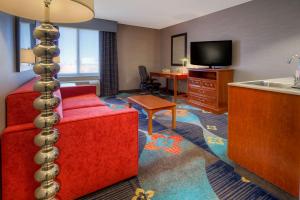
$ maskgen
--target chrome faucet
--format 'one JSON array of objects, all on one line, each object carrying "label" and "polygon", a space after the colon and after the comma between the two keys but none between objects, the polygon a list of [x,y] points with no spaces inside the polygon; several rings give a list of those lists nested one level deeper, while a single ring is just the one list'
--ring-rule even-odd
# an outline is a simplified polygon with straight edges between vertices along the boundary
[{"label": "chrome faucet", "polygon": [[295,88],[300,89],[300,55],[296,54],[292,56],[288,61],[289,64],[293,63],[294,60],[298,59],[299,63],[299,64],[294,76],[294,85],[291,87]]}]

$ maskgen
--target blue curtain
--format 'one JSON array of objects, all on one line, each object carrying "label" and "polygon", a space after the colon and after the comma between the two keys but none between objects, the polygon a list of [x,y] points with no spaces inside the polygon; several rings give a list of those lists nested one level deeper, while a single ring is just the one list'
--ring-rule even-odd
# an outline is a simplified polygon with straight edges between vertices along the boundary
[{"label": "blue curtain", "polygon": [[117,46],[117,40],[116,33],[114,32],[101,32],[100,35],[100,52],[101,58],[100,73],[100,82],[101,96],[113,96],[117,94],[118,94],[119,89],[118,76],[118,67]]}]

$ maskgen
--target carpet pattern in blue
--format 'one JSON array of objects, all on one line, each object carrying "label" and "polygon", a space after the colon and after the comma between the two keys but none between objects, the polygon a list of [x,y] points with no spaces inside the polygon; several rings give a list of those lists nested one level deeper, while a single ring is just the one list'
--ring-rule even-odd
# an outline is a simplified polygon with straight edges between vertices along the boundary
[{"label": "carpet pattern in blue", "polygon": [[[171,130],[171,111],[161,111],[155,114],[153,121],[153,128],[154,134],[150,137],[147,132],[148,115],[138,104],[133,106],[139,113],[139,175],[135,178],[97,192],[85,199],[106,200],[110,199],[131,200],[217,200],[276,200],[273,196],[266,191],[256,185],[246,178],[241,176],[235,172],[227,155],[227,115],[216,115],[191,106],[182,101],[177,104],[177,129]],[[115,97],[103,98],[107,105],[114,110],[124,109],[127,105],[126,98],[131,95],[123,93]],[[168,95],[162,97],[168,99]]]}]

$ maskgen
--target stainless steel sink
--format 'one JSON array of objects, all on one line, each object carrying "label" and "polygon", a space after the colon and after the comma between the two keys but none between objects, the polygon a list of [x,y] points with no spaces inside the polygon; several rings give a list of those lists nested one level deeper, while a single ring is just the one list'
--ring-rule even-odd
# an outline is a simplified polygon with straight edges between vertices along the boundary
[{"label": "stainless steel sink", "polygon": [[292,85],[279,83],[267,81],[252,81],[248,82],[244,82],[244,84],[254,85],[268,87],[279,88],[283,88],[288,89],[292,88]]}]

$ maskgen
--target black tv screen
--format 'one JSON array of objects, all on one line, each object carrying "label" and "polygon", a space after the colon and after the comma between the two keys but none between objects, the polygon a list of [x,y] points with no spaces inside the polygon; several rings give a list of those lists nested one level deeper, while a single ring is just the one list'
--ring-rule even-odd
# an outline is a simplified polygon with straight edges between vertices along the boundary
[{"label": "black tv screen", "polygon": [[226,41],[217,41],[195,42],[191,42],[191,64],[195,65],[199,65],[212,67],[217,66],[228,66],[232,64],[232,43],[231,39]]}]

